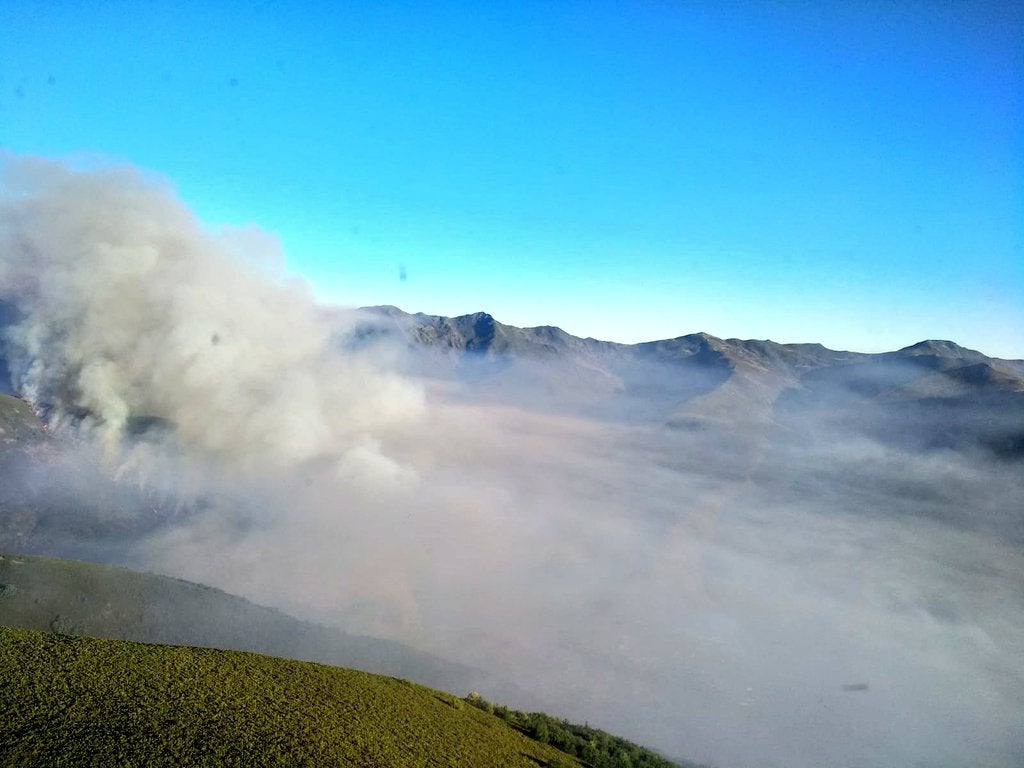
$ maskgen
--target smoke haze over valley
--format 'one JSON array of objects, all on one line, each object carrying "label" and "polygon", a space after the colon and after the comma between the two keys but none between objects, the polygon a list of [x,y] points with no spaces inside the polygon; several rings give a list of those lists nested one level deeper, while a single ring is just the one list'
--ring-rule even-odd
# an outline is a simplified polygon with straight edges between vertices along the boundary
[{"label": "smoke haze over valley", "polygon": [[516,683],[483,695],[612,729],[669,755],[728,766],[1013,766],[1024,760],[1024,362],[998,359],[940,340],[882,354],[832,351],[818,345],[720,339],[705,332],[636,346],[577,338],[554,328],[514,329],[484,313],[447,319],[382,306],[358,310],[318,306],[303,283],[286,272],[275,238],[256,229],[210,231],[178,201],[167,183],[126,167],[73,170],[45,159],[6,157],[0,202],[0,383],[44,415],[49,434],[0,421],[0,551],[80,557],[200,582],[307,619],[405,643]]}]

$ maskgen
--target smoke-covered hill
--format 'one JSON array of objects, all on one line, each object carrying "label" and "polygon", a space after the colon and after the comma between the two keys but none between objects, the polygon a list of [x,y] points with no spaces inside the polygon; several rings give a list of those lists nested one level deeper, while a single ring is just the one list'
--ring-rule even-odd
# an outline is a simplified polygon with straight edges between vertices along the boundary
[{"label": "smoke-covered hill", "polygon": [[53,558],[0,554],[0,625],[29,629],[141,642],[241,650],[294,659],[313,661],[414,680],[423,684],[453,692],[492,689],[498,684],[493,676],[393,642],[348,634],[331,628],[297,620],[281,612],[200,584],[121,568]]}]

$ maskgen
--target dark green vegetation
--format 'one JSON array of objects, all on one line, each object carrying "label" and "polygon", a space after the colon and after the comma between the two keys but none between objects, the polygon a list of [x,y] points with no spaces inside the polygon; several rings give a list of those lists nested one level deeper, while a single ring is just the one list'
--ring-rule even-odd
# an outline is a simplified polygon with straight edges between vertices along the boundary
[{"label": "dark green vegetation", "polygon": [[10,766],[190,766],[194,765],[395,767],[432,766],[499,767],[576,766],[580,763],[552,747],[530,739],[494,717],[450,696],[409,682],[356,671],[238,652],[142,644],[0,628],[0,764]]},{"label": "dark green vegetation", "polygon": [[283,613],[206,586],[122,568],[54,558],[0,555],[0,625],[151,643],[200,646],[249,651],[331,664],[417,680],[430,686],[451,690],[486,689],[494,684],[493,676],[387,640],[348,634],[335,629],[298,620]]},{"label": "dark green vegetation", "polygon": [[679,764],[669,761],[653,752],[628,741],[587,725],[573,724],[540,712],[526,713],[495,705],[476,694],[471,694],[465,701],[483,711],[494,714],[514,728],[538,741],[555,746],[561,751],[578,758],[586,765],[596,768],[681,768],[703,768],[697,764],[686,762]]}]

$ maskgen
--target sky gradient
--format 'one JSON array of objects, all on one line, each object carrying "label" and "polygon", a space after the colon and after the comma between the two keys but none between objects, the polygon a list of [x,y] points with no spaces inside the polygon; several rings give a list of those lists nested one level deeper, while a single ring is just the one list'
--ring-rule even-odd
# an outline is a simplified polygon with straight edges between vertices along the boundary
[{"label": "sky gradient", "polygon": [[482,310],[515,325],[555,324],[577,335],[632,342],[696,332],[871,351],[894,349],[927,338],[947,338],[996,356],[1024,358],[1024,6],[1007,2],[568,3],[218,3],[37,3],[0,0],[0,147],[13,153],[65,157],[80,165],[115,159],[163,176],[210,226],[255,224],[279,237],[290,269],[306,277],[321,301],[356,305],[393,303],[407,310],[450,315]]}]

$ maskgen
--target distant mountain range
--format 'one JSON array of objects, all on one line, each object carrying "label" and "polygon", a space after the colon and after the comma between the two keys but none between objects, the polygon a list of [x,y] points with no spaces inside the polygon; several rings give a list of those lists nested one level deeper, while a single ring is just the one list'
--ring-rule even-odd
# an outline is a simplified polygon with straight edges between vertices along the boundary
[{"label": "distant mountain range", "polygon": [[[419,313],[411,314],[391,305],[363,307],[362,312],[371,317],[388,318],[413,344],[490,355],[514,354],[541,357],[573,355],[610,356],[618,355],[639,358],[681,359],[703,352],[707,357],[705,363],[718,356],[736,362],[763,368],[768,365],[801,369],[886,357],[929,357],[989,364],[1011,370],[1019,382],[1024,376],[1024,360],[1001,360],[962,347],[950,341],[927,340],[894,352],[875,354],[832,350],[815,343],[783,344],[771,341],[730,339],[724,340],[702,331],[670,339],[628,344],[576,337],[555,326],[524,328],[503,324],[486,312],[450,317]],[[362,333],[374,333],[374,326],[365,325]],[[387,333],[390,329],[385,325],[376,328],[377,332]]]},{"label": "distant mountain range", "polygon": [[[849,444],[861,437],[901,451],[953,451],[978,457],[983,463],[1024,461],[1024,361],[992,358],[949,341],[927,340],[893,352],[873,354],[831,350],[819,344],[786,344],[757,340],[722,339],[703,333],[631,345],[575,337],[555,327],[520,328],[503,324],[484,312],[452,318],[404,312],[392,306],[359,309],[356,322],[339,322],[339,345],[364,349],[400,348],[386,359],[449,398],[468,403],[491,404],[664,428],[688,444],[672,449],[677,461],[700,461],[701,455],[729,456],[716,464],[746,478],[753,470],[782,472],[802,462],[795,456],[807,445]],[[0,545],[14,551],[43,551],[87,559],[98,556],[90,543],[118,539],[131,519],[132,535],[141,535],[175,510],[146,490],[118,485],[64,468],[62,456],[27,403],[0,395]],[[105,488],[94,514],[67,518],[60,510],[85,504],[95,487]],[[144,431],[151,422],[173,431],[171,421],[143,413],[129,415],[128,426]],[[117,517],[100,512],[109,509],[161,509],[161,515]],[[55,549],[36,549],[35,541],[65,542]],[[40,485],[40,471],[62,480]]]},{"label": "distant mountain range", "polygon": [[417,375],[448,377],[462,383],[467,397],[503,400],[615,419],[654,421],[685,429],[795,427],[812,423],[862,430],[886,442],[897,441],[913,448],[983,448],[1007,459],[1024,457],[1024,360],[1003,360],[942,340],[926,340],[896,351],[875,354],[832,350],[818,344],[781,344],[773,341],[721,339],[704,332],[632,345],[576,337],[554,326],[523,328],[502,324],[483,311],[453,318],[404,312],[393,306],[366,307],[352,343],[400,342],[415,354]]}]

